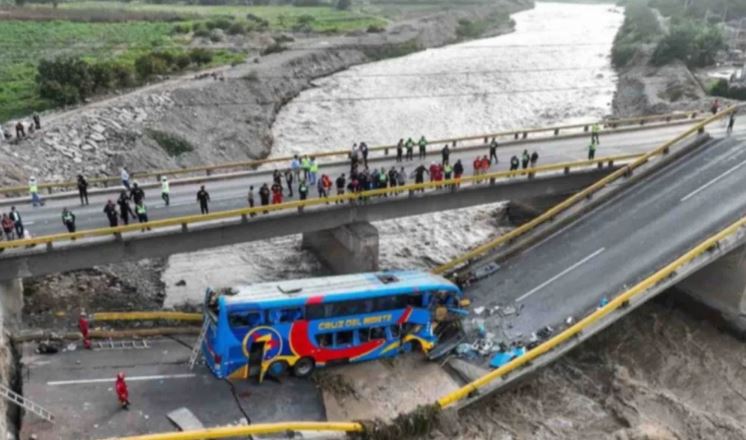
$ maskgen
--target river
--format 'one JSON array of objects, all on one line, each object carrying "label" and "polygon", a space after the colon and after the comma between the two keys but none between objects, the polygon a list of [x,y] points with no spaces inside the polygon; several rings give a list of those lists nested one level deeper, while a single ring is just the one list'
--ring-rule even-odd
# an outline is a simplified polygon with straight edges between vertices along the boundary
[{"label": "river", "polygon": [[[611,44],[623,17],[620,9],[609,5],[589,5],[538,3],[535,9],[515,14],[516,30],[511,34],[428,50],[402,57],[358,66],[316,81],[316,87],[303,92],[280,112],[273,128],[276,144],[272,154],[346,148],[353,142],[365,141],[370,145],[396,142],[400,137],[426,135],[430,138],[480,133],[510,128],[557,124],[602,117],[610,112],[616,80],[609,59]],[[203,285],[221,285],[308,276],[319,273],[322,269],[314,257],[300,248],[300,235],[170,257],[164,276],[167,292],[166,307],[188,299],[199,300]],[[380,236],[380,268],[426,268],[445,261],[483,242],[499,232],[497,217],[500,211],[500,204],[376,223]],[[186,280],[187,288],[174,286],[178,280]],[[192,270],[195,259],[201,262],[200,271]]]}]

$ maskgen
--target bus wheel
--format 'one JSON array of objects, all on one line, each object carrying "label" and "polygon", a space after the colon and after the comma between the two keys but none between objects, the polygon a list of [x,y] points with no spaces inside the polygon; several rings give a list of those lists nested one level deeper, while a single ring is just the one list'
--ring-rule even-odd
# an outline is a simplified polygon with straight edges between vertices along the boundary
[{"label": "bus wheel", "polygon": [[277,379],[281,379],[287,374],[288,370],[288,366],[287,362],[283,361],[275,361],[268,367],[267,374]]},{"label": "bus wheel", "polygon": [[307,377],[314,371],[315,363],[313,359],[308,357],[305,357],[298,360],[293,367],[293,372],[295,376],[300,377]]}]

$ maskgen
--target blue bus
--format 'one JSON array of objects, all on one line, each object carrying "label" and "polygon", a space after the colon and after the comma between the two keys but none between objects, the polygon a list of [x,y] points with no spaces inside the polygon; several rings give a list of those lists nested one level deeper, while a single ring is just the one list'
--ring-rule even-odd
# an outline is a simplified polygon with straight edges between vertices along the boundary
[{"label": "blue bus", "polygon": [[202,347],[207,364],[217,377],[233,379],[257,377],[260,383],[267,375],[279,378],[291,372],[298,377],[308,376],[317,367],[396,356],[400,352],[419,348],[427,352],[438,341],[433,331],[437,321],[450,316],[448,310],[457,310],[466,303],[460,289],[445,278],[422,271],[393,271],[271,282],[215,290],[208,288],[205,295],[205,318],[209,322]]}]

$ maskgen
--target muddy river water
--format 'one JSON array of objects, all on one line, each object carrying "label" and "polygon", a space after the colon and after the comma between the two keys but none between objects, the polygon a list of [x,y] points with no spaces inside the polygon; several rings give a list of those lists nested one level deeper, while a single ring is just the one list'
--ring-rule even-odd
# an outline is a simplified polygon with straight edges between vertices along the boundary
[{"label": "muddy river water", "polygon": [[[272,154],[346,148],[354,141],[364,140],[371,145],[394,142],[403,136],[426,134],[430,138],[487,132],[501,129],[565,123],[604,116],[610,112],[616,79],[608,58],[612,41],[623,18],[622,10],[610,5],[586,5],[538,3],[535,9],[512,15],[517,25],[514,33],[420,52],[407,56],[359,66],[317,81],[315,87],[302,93],[281,111],[273,128],[276,144]],[[201,286],[308,276],[322,270],[313,256],[300,250],[300,235],[170,257],[164,278],[167,288],[167,305],[178,303],[189,297],[201,298]],[[486,240],[497,232],[495,217],[499,204],[376,223],[380,234],[380,263],[382,268],[423,268],[448,259]],[[203,262],[202,270],[194,272],[192,263],[196,257]],[[173,286],[181,279],[187,281],[187,288]]]}]

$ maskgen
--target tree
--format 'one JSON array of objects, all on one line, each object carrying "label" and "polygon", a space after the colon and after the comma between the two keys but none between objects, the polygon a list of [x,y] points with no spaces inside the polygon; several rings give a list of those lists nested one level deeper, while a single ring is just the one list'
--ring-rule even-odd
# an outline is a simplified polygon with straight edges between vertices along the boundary
[{"label": "tree", "polygon": [[66,105],[75,103],[85,99],[93,93],[95,84],[89,65],[78,57],[61,57],[54,60],[43,60],[38,64],[36,80],[41,97]]}]

